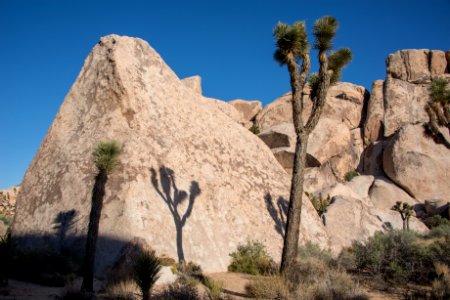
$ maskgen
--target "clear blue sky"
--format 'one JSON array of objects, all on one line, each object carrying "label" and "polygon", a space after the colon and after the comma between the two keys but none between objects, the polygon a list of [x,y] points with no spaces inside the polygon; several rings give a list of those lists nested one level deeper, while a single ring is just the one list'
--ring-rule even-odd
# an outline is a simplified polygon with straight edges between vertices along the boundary
[{"label": "clear blue sky", "polygon": [[81,68],[86,57],[101,36],[113,33],[143,38],[158,51],[169,66],[182,78],[193,75],[200,75],[203,80],[203,90],[205,95],[225,100],[240,99],[257,99],[266,104],[289,90],[287,71],[272,60],[274,48],[272,29],[278,21],[291,23],[297,20],[305,20],[310,30],[315,19],[325,15],[333,15],[340,21],[340,27],[335,43],[337,47],[350,47],[354,54],[354,61],[344,70],[343,79],[370,88],[372,81],[385,78],[385,57],[396,50],[409,48],[450,49],[450,0],[408,1],[323,0],[309,1],[220,0],[100,1],[0,0],[0,97],[1,111],[0,132],[1,136],[0,155],[0,189],[19,184],[65,96]]}]

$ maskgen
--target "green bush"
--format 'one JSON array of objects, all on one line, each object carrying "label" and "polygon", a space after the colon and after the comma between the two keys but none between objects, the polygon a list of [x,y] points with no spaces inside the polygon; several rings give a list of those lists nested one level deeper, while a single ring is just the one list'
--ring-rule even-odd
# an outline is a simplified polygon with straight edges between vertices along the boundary
[{"label": "green bush", "polygon": [[423,221],[428,228],[431,229],[432,229],[439,226],[449,226],[450,229],[450,221],[445,218],[444,218],[439,215],[435,215],[427,218]]},{"label": "green bush", "polygon": [[434,299],[450,299],[450,273],[448,265],[438,263],[436,264],[435,265],[435,271],[437,276],[436,278],[432,283],[432,292]]},{"label": "green bush", "polygon": [[231,264],[228,267],[228,271],[233,272],[237,272],[246,273],[254,275],[265,275],[272,274],[277,272],[277,268],[276,264],[266,251],[265,246],[261,243],[257,241],[247,241],[247,245],[239,245],[236,251],[230,254],[232,258]]},{"label": "green bush", "polygon": [[159,277],[158,274],[161,268],[159,260],[155,255],[155,253],[150,251],[144,251],[137,257],[133,267],[133,278],[140,290],[142,294],[142,299],[145,300],[150,299],[150,292]]},{"label": "green bush", "polygon": [[332,254],[330,250],[323,249],[318,245],[309,241],[299,247],[298,254],[300,259],[315,258],[325,262],[328,264],[331,263],[332,259]]},{"label": "green bush", "polygon": [[249,128],[250,131],[256,135],[260,133],[260,129],[258,125],[254,124]]},{"label": "green bush", "polygon": [[354,242],[352,249],[357,270],[375,276],[379,276],[387,282],[395,284],[405,284],[409,282],[414,282],[424,284],[431,283],[435,276],[433,269],[433,262],[440,262],[446,264],[450,264],[450,237],[446,238],[433,239],[426,237],[429,241],[413,232],[395,231],[384,233],[378,232],[365,243],[358,242]]},{"label": "green bush", "polygon": [[312,204],[315,209],[319,215],[320,216],[324,213],[325,213],[327,208],[330,204],[331,203],[331,199],[329,195],[325,198],[323,198],[321,192],[318,197],[311,193],[305,192],[305,195],[308,197]]},{"label": "green bush", "polygon": [[12,221],[11,217],[6,216],[2,214],[0,214],[0,222],[2,222],[8,227],[10,226]]},{"label": "green bush", "polygon": [[350,171],[345,174],[345,180],[347,181],[351,181],[354,177],[359,176],[359,173],[358,172],[353,170],[354,171]]},{"label": "green bush", "polygon": [[210,277],[204,276],[202,282],[204,286],[208,289],[206,298],[209,300],[220,300],[229,299],[224,293],[223,286],[223,282],[221,281],[211,279]]},{"label": "green bush", "polygon": [[450,223],[449,225],[445,224],[446,225],[440,225],[436,227],[433,227],[425,237],[427,239],[445,238],[450,237]]}]

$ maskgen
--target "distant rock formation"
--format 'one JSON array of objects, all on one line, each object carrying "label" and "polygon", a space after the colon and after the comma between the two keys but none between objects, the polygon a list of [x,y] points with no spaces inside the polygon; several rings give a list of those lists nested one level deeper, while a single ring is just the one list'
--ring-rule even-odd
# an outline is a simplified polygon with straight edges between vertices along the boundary
[{"label": "distant rock formation", "polygon": [[15,211],[16,201],[17,195],[20,189],[20,186],[16,186],[4,190],[0,190],[0,215],[7,216],[5,217],[10,217],[14,216]]},{"label": "distant rock formation", "polygon": [[[102,140],[113,139],[124,145],[118,169],[111,175],[106,187],[106,197],[101,221],[97,255],[97,269],[101,274],[118,259],[122,250],[136,237],[145,241],[157,254],[197,262],[206,272],[226,270],[230,259],[229,254],[248,239],[262,241],[275,259],[280,257],[284,224],[284,211],[279,209],[287,204],[290,181],[289,176],[277,162],[269,148],[255,135],[240,125],[248,121],[249,114],[243,114],[230,103],[201,96],[200,78],[180,80],[155,51],[141,39],[110,35],[102,38],[89,55],[79,75],[64,101],[39,150],[25,175],[17,201],[17,211],[12,230],[13,235],[21,240],[23,247],[62,247],[82,252],[89,214],[91,194],[95,173],[91,152],[96,143]],[[328,247],[328,236],[311,203],[304,205],[301,238]]]}]

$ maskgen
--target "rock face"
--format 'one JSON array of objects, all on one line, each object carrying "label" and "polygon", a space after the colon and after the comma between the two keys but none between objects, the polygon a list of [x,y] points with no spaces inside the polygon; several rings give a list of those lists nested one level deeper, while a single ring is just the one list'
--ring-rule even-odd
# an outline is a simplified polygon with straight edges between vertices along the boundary
[{"label": "rock face", "polygon": [[15,212],[16,201],[17,195],[20,189],[20,186],[16,186],[4,190],[0,190],[0,215],[2,215],[8,217],[13,217]]},{"label": "rock face", "polygon": [[253,121],[256,116],[262,109],[262,104],[261,102],[256,100],[250,101],[237,99],[229,102],[232,105],[239,111],[242,113],[244,119],[248,121]]},{"label": "rock face", "polygon": [[[329,168],[335,179],[342,179],[347,172],[354,170],[358,167],[363,149],[360,126],[363,115],[363,108],[367,93],[366,88],[348,83],[338,83],[330,88],[322,116],[313,132],[310,136],[307,150],[308,156],[308,167],[325,167]],[[263,130],[258,136],[266,142],[287,172],[290,173],[292,168],[295,149],[295,133],[292,121],[291,94],[287,93],[267,106],[256,116],[255,123]],[[305,95],[304,104],[304,117],[305,123],[312,107],[312,101]],[[323,169],[314,171],[323,173]],[[304,88],[307,96],[308,88]],[[312,185],[307,188],[313,189]]]},{"label": "rock face", "polygon": [[431,139],[424,136],[424,130],[422,125],[408,125],[400,129],[389,141],[384,151],[383,158],[383,166],[384,170],[390,179],[407,191],[417,199],[423,201],[429,199],[442,199],[446,201],[450,201],[450,186],[447,179],[450,178],[450,151],[443,145],[437,144]]},{"label": "rock face", "polygon": [[[229,262],[229,254],[248,239],[261,240],[274,258],[281,257],[283,218],[270,202],[286,203],[289,192],[290,177],[277,162],[269,148],[257,137],[224,114],[220,102],[200,96],[198,88],[187,87],[144,40],[112,35],[102,38],[89,55],[77,79],[65,99],[38,152],[26,173],[17,201],[17,213],[12,229],[13,235],[21,240],[22,247],[65,247],[82,253],[89,212],[91,195],[95,173],[91,155],[93,148],[98,141],[113,139],[119,141],[123,147],[118,168],[110,177],[107,183],[97,251],[97,269],[100,273],[115,262],[124,247],[134,238],[141,238],[158,254],[200,263],[204,271],[225,271]],[[301,237],[326,247],[329,239],[311,203],[305,203],[303,213]]]}]

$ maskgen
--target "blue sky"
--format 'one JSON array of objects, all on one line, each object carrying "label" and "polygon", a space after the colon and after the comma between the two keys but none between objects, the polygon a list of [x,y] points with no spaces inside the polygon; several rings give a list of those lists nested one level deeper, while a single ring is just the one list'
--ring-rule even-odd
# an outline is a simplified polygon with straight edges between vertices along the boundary
[{"label": "blue sky", "polygon": [[343,72],[343,80],[362,85],[370,89],[372,81],[385,78],[385,57],[390,53],[406,48],[450,49],[450,0],[408,1],[321,0],[313,1],[216,0],[116,1],[96,1],[0,0],[0,109],[2,117],[0,123],[1,144],[0,149],[0,189],[19,184],[65,96],[81,68],[89,52],[102,36],[112,33],[143,38],[158,51],[169,66],[182,78],[199,74],[203,81],[203,90],[205,95],[225,100],[239,99],[257,99],[267,104],[289,90],[288,72],[271,59],[274,48],[272,29],[278,21],[291,23],[297,20],[305,20],[309,30],[315,19],[325,15],[333,15],[340,21],[340,27],[335,43],[336,47],[349,47],[353,50],[354,60]]}]

